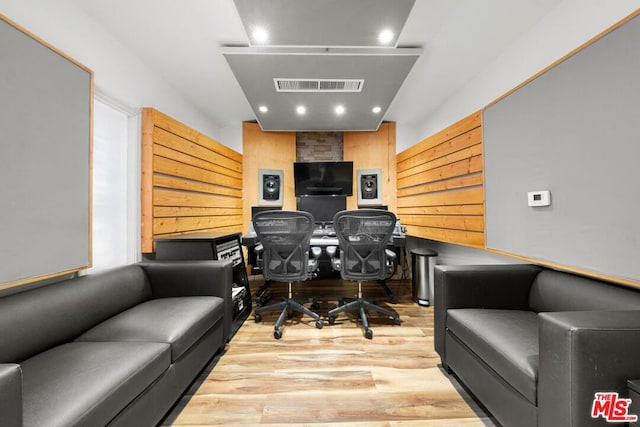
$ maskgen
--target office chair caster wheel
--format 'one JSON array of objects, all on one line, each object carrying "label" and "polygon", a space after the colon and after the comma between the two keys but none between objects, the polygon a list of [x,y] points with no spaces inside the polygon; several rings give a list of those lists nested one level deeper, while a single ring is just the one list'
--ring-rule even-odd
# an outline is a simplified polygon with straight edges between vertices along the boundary
[{"label": "office chair caster wheel", "polygon": [[257,323],[261,322],[262,319],[260,314],[255,314],[255,322]]},{"label": "office chair caster wheel", "polygon": [[316,301],[314,301],[311,306],[312,309],[314,310],[318,310],[320,308],[320,304]]},{"label": "office chair caster wheel", "polygon": [[401,323],[401,319],[399,318],[394,318],[394,325],[400,325]]},{"label": "office chair caster wheel", "polygon": [[391,296],[393,297],[390,297],[390,303],[392,304],[396,304],[397,302],[397,298],[395,296]]},{"label": "office chair caster wheel", "polygon": [[276,339],[280,339],[282,336],[282,330],[278,329],[277,328],[274,332],[274,338]]},{"label": "office chair caster wheel", "polygon": [[367,328],[365,331],[365,338],[370,339],[372,339],[373,335],[373,331],[371,329]]},{"label": "office chair caster wheel", "polygon": [[336,319],[335,316],[329,316],[328,319],[329,324],[332,325],[334,324]]},{"label": "office chair caster wheel", "polygon": [[317,329],[321,329],[323,328],[323,324],[322,320],[317,320],[315,324],[315,326]]}]

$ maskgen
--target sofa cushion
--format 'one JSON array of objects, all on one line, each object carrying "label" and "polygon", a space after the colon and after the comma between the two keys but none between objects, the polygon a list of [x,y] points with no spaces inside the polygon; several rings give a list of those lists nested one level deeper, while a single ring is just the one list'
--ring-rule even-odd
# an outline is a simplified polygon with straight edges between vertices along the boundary
[{"label": "sofa cushion", "polygon": [[528,311],[508,310],[473,309],[448,309],[447,314],[447,328],[452,333],[508,383],[510,384],[528,400],[535,405],[537,400],[536,395],[539,351],[538,342],[538,326],[537,313]]},{"label": "sofa cushion", "polygon": [[19,365],[15,364],[0,364],[0,425],[13,426],[22,426],[22,371]]},{"label": "sofa cushion", "polygon": [[21,365],[23,373],[23,402],[25,426],[43,426],[106,425],[110,420],[156,380],[170,366],[170,352],[169,345],[164,343],[118,342],[73,342],[56,347],[24,361]]},{"label": "sofa cushion", "polygon": [[143,341],[168,343],[171,347],[171,362],[175,361],[188,349],[194,344],[214,325],[224,316],[224,299],[213,296],[191,296],[189,297],[163,298],[150,300],[123,312],[89,330],[77,338],[77,341]]},{"label": "sofa cushion", "polygon": [[45,350],[72,340],[84,331],[125,310],[151,298],[151,288],[144,270],[139,265],[128,265],[100,273],[92,274],[44,286],[39,288],[0,298],[0,362],[9,362],[18,363]]},{"label": "sofa cushion", "polygon": [[538,312],[578,311],[599,310],[610,310],[619,311],[640,309],[640,293],[636,290],[583,277],[573,274],[550,270],[543,270],[535,279],[530,290],[529,303],[531,310]]}]

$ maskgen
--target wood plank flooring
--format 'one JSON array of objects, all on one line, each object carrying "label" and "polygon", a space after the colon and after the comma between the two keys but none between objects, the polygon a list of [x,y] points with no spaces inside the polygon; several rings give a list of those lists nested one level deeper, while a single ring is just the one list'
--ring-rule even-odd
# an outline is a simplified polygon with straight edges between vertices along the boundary
[{"label": "wood plank flooring", "polygon": [[[493,426],[497,425],[469,396],[453,377],[445,374],[439,366],[439,358],[433,348],[433,308],[416,305],[411,298],[411,283],[404,281],[389,281],[389,286],[398,298],[398,303],[392,306],[377,283],[362,285],[365,297],[374,298],[378,304],[395,309],[400,315],[403,324],[396,326],[391,319],[374,315],[369,316],[374,339],[369,340],[364,337],[359,319],[353,314],[342,314],[332,326],[325,322],[323,329],[316,329],[313,319],[297,314],[285,321],[282,339],[273,339],[273,324],[279,313],[264,313],[261,323],[254,322],[253,312],[222,353],[205,370],[163,422],[163,426],[261,425],[368,426]],[[329,309],[335,307],[340,295],[356,295],[357,283],[343,282],[339,279],[321,279],[294,285],[294,296],[298,298],[321,296],[319,313],[325,318]],[[286,294],[286,283],[272,285],[275,303]],[[252,277],[251,287],[254,292],[262,283],[260,278]]]}]

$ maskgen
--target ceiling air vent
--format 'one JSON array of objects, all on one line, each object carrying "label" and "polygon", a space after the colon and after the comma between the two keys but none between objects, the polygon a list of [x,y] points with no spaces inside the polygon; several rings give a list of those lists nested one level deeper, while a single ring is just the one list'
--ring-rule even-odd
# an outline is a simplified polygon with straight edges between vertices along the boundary
[{"label": "ceiling air vent", "polygon": [[277,92],[329,92],[333,93],[338,92],[361,92],[364,83],[364,79],[312,79],[274,78],[275,87]]}]

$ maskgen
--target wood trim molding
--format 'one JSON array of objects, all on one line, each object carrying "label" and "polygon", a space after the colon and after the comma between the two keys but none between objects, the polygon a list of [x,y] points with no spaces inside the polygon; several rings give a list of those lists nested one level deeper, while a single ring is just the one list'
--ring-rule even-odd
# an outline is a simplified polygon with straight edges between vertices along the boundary
[{"label": "wood trim molding", "polygon": [[576,268],[548,261],[518,255],[507,252],[494,249],[486,248],[487,251],[492,253],[517,259],[530,263],[540,265],[559,270],[578,274],[597,279],[615,283],[622,284],[638,288],[640,288],[640,282],[629,279],[621,278],[617,276],[611,276],[579,268]]},{"label": "wood trim molding", "polygon": [[483,108],[487,108],[505,98],[514,92],[518,90],[548,71],[552,69],[592,44],[626,23],[640,14],[640,9],[638,9],[617,23],[601,32],[574,49],[562,57],[552,63],[521,83],[489,103]]}]

